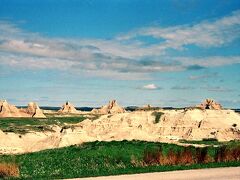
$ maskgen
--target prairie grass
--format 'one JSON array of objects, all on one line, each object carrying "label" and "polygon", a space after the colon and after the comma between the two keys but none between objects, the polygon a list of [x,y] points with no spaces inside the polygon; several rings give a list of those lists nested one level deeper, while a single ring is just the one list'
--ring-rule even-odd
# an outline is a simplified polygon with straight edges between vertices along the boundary
[{"label": "prairie grass", "polygon": [[0,155],[0,162],[4,162],[9,163],[13,162],[18,164],[20,169],[20,178],[33,179],[50,179],[69,178],[84,177],[101,176],[123,174],[128,174],[148,172],[155,172],[177,170],[215,167],[240,166],[240,142],[234,142],[218,147],[210,146],[203,148],[197,148],[192,146],[186,147],[173,144],[138,141],[125,141],[99,142],[97,141],[73,146],[56,149],[46,150],[38,152],[20,155]]}]

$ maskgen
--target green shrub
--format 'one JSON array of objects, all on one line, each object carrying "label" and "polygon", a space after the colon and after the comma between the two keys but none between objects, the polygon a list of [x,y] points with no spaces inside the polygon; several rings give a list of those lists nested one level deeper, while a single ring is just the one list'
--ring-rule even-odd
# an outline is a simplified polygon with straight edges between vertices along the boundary
[{"label": "green shrub", "polygon": [[151,114],[155,116],[155,123],[159,123],[160,121],[161,116],[165,113],[159,112],[155,112],[157,111],[154,112]]}]

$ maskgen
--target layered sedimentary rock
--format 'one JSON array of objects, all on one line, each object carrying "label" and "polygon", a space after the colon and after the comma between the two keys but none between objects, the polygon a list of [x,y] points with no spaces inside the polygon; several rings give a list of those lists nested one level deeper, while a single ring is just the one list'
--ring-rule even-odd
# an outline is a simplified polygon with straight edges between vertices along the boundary
[{"label": "layered sedimentary rock", "polygon": [[207,99],[199,105],[197,105],[197,107],[203,109],[201,110],[210,109],[218,110],[222,109],[222,108],[221,104],[218,103],[211,99]]},{"label": "layered sedimentary rock", "polygon": [[93,108],[92,113],[101,114],[111,114],[122,113],[126,112],[125,109],[117,104],[116,100],[112,100],[111,102],[110,100],[108,104],[103,106],[99,109],[94,109]]},{"label": "layered sedimentary rock", "polygon": [[58,112],[64,114],[74,114],[78,113],[78,112],[72,104],[68,102],[66,102]]},{"label": "layered sedimentary rock", "polygon": [[166,112],[161,119],[160,124],[162,128],[160,134],[163,136],[179,139],[196,140],[200,140],[204,138],[213,138],[217,139],[221,141],[226,141],[236,139],[240,140],[240,115],[232,110],[212,110],[207,109],[203,111],[199,109],[191,109],[187,110],[182,110],[174,111],[174,110]]}]

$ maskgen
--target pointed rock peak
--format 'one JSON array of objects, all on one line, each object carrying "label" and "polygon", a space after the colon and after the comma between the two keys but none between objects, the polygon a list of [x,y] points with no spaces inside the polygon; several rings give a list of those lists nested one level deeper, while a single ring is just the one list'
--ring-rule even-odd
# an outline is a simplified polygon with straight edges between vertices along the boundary
[{"label": "pointed rock peak", "polygon": [[117,102],[115,101],[117,100],[111,100],[110,102],[109,100],[108,106],[109,108],[113,108],[114,106],[118,106]]},{"label": "pointed rock peak", "polygon": [[204,110],[205,109],[209,109],[218,110],[222,109],[222,108],[221,104],[216,102],[212,99],[206,99],[199,105],[196,106]]},{"label": "pointed rock peak", "polygon": [[16,106],[10,104],[5,100],[1,100],[0,103],[0,117],[18,117],[20,116],[19,109],[15,107]]},{"label": "pointed rock peak", "polygon": [[66,101],[66,102],[58,112],[61,113],[67,113],[65,114],[70,113],[78,113],[78,112],[74,106],[68,101]]},{"label": "pointed rock peak", "polygon": [[30,114],[32,117],[41,118],[46,118],[46,117],[43,113],[43,112],[39,107],[37,103],[33,102],[29,102],[28,105],[27,110],[26,108],[26,113]]},{"label": "pointed rock peak", "polygon": [[93,108],[92,113],[103,114],[112,114],[121,113],[125,112],[125,109],[117,104],[116,100],[111,100],[107,105],[103,106],[99,109],[94,109]]},{"label": "pointed rock peak", "polygon": [[29,103],[27,108],[23,109],[19,109],[15,106],[10,104],[5,100],[1,101],[0,102],[0,117],[33,117],[42,118],[46,118],[42,111],[36,103],[32,102]]}]

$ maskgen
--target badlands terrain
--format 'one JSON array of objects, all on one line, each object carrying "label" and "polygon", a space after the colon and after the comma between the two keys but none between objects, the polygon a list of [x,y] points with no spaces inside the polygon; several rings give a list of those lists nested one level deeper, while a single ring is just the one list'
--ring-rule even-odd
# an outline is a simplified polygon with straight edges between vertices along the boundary
[{"label": "badlands terrain", "polygon": [[40,109],[37,103],[30,102],[26,108],[18,108],[12,105],[5,100],[0,102],[0,154],[18,154],[43,150],[48,149],[64,147],[87,142],[100,141],[109,141],[136,140],[156,142],[164,142],[180,144],[182,140],[191,141],[197,141],[209,139],[213,139],[219,141],[223,141],[240,140],[240,115],[234,111],[229,109],[224,109],[221,105],[210,99],[206,99],[204,102],[194,107],[190,107],[179,109],[166,110],[159,108],[155,108],[148,106],[131,111],[127,111],[114,100],[102,107],[89,112],[77,110],[70,102],[66,102],[58,111]]}]

